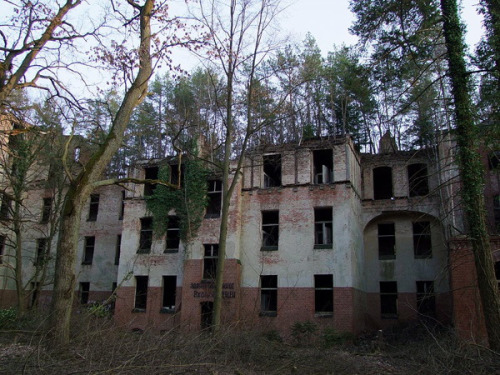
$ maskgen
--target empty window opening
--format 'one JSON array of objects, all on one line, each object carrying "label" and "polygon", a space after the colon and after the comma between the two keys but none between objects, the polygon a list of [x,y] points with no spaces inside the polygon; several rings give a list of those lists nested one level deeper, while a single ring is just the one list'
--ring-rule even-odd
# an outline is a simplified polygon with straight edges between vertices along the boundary
[{"label": "empty window opening", "polygon": [[5,220],[9,219],[10,216],[11,206],[12,201],[5,192],[2,195],[2,200],[0,208],[0,220]]},{"label": "empty window opening", "polygon": [[323,248],[331,248],[332,244],[332,210],[331,206],[326,208],[314,208],[315,222],[315,241],[314,248],[318,249]]},{"label": "empty window opening", "polygon": [[431,231],[430,222],[426,221],[420,222],[413,222],[413,234],[414,254],[415,258],[428,258],[432,257],[432,250]]},{"label": "empty window opening", "polygon": [[84,305],[85,303],[86,305],[89,301],[90,287],[90,282],[80,282],[80,286],[79,290],[80,294],[80,303]]},{"label": "empty window opening", "polygon": [[419,314],[424,316],[431,317],[436,317],[436,304],[434,290],[434,285],[433,281],[416,281],[417,293],[417,310]]},{"label": "empty window opening", "polygon": [[262,234],[263,232],[262,246],[261,250],[277,250],[279,242],[279,211],[277,210],[275,211],[262,211]]},{"label": "empty window opening", "polygon": [[118,234],[116,238],[115,255],[114,264],[116,265],[120,265],[119,264],[121,253],[121,240],[122,238],[121,233],[119,236]]},{"label": "empty window opening", "polygon": [[50,219],[52,211],[52,208],[53,198],[43,198],[43,202],[41,219],[41,223],[44,224],[48,223]]},{"label": "empty window opening", "polygon": [[264,155],[263,158],[264,185],[264,188],[275,187],[281,186],[281,154],[275,154],[273,155]]},{"label": "empty window opening", "polygon": [[123,190],[121,191],[121,195],[120,208],[118,220],[123,220],[124,215],[125,203],[125,190]]},{"label": "empty window opening", "polygon": [[83,265],[91,265],[93,261],[95,242],[95,237],[93,236],[88,236],[90,237],[85,237],[84,250],[84,254],[82,262]]},{"label": "empty window opening", "polygon": [[267,276],[260,275],[261,295],[261,307],[260,316],[277,316],[277,275],[265,275]]},{"label": "empty window opening", "polygon": [[151,249],[152,244],[153,232],[153,219],[150,217],[140,218],[141,227],[138,253],[149,253]]},{"label": "empty window opening", "polygon": [[314,150],[313,153],[314,180],[314,184],[327,184],[333,182],[333,154],[331,149],[326,149],[324,150]]},{"label": "empty window opening", "polygon": [[[159,168],[156,166],[154,167],[146,167],[145,170],[145,179],[156,180],[158,179]],[[154,194],[154,191],[156,187],[156,184],[150,184],[148,183],[144,185],[144,196],[150,196]]]},{"label": "empty window opening", "polygon": [[176,216],[169,216],[166,234],[166,247],[165,252],[168,253],[178,252],[179,248],[180,241],[180,237],[179,218]]},{"label": "empty window opening", "polygon": [[324,314],[329,314],[329,315],[333,313],[333,275],[329,274],[323,275],[314,275],[315,289],[315,313]]},{"label": "empty window opening", "polygon": [[3,259],[5,255],[5,236],[1,235],[0,236],[0,264],[3,264]]},{"label": "empty window opening", "polygon": [[373,169],[373,179],[374,195],[374,199],[389,199],[393,197],[392,178],[392,168],[388,167],[378,167]]},{"label": "empty window opening", "polygon": [[380,282],[380,294],[381,314],[382,318],[397,318],[398,308],[397,303],[398,299],[397,282],[393,281],[387,281],[385,282]]},{"label": "empty window opening", "polygon": [[208,199],[208,204],[205,217],[208,218],[216,218],[220,217],[222,202],[222,181],[218,180],[208,180],[208,189],[207,193]]},{"label": "empty window opening", "polygon": [[495,274],[499,290],[500,290],[500,261],[496,261],[494,266]]},{"label": "empty window opening", "polygon": [[495,195],[493,198],[494,221],[495,225],[495,229],[497,233],[500,232],[500,195]]},{"label": "empty window opening", "polygon": [[47,257],[47,243],[48,243],[46,238],[40,238],[38,239],[37,240],[37,245],[35,261],[35,267],[39,267],[44,265]]},{"label": "empty window opening", "polygon": [[90,197],[89,212],[88,217],[88,221],[96,221],[97,219],[99,207],[99,201],[100,197],[99,194],[91,194]]},{"label": "empty window opening", "polygon": [[382,224],[378,224],[378,242],[379,258],[380,260],[391,259],[395,259],[396,255],[395,248],[396,243],[395,240],[395,223],[384,223]]},{"label": "empty window opening", "polygon": [[491,169],[497,169],[500,165],[500,151],[494,151],[490,153],[488,157],[489,167]]},{"label": "empty window opening", "polygon": [[212,326],[213,308],[213,302],[209,301],[205,301],[200,303],[201,315],[201,328],[203,329],[207,329],[211,327]]},{"label": "empty window opening", "polygon": [[425,196],[429,193],[428,178],[428,172],[426,164],[418,163],[420,164],[412,164],[407,167],[408,174],[409,188],[409,197],[421,196]]},{"label": "empty window opening", "polygon": [[163,297],[162,308],[166,310],[173,311],[175,310],[176,298],[176,290],[177,276],[163,276]]},{"label": "empty window opening", "polygon": [[148,286],[148,276],[135,276],[136,284],[135,297],[135,301],[134,308],[137,310],[142,310],[140,311],[146,310],[147,306]]},{"label": "empty window opening", "polygon": [[204,254],[203,275],[203,279],[215,279],[216,277],[218,258],[218,252],[219,248],[218,244],[204,244]]}]

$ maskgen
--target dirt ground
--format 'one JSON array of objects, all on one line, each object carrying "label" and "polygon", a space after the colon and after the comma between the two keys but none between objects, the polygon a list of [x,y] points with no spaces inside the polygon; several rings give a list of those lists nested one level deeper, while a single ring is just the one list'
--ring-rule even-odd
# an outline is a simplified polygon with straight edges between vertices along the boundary
[{"label": "dirt ground", "polygon": [[291,337],[283,339],[275,332],[260,333],[229,330],[215,337],[207,333],[187,334],[175,331],[160,334],[153,332],[132,332],[117,328],[107,319],[95,319],[77,323],[70,348],[53,348],[48,344],[47,335],[43,330],[26,327],[15,327],[0,331],[0,374],[148,374],[197,374],[224,375],[283,374],[486,374],[500,374],[500,355],[478,345],[464,343],[457,340],[449,329],[430,329],[421,325],[401,328],[387,332],[353,337],[326,332],[316,332],[313,327],[293,332]]}]

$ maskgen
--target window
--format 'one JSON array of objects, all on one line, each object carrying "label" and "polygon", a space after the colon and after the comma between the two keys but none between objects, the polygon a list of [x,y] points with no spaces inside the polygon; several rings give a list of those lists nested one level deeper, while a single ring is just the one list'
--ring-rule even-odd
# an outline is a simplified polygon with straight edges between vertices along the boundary
[{"label": "window", "polygon": [[331,315],[333,312],[333,275],[329,274],[323,275],[314,275],[315,289],[315,313],[327,315]]},{"label": "window", "polygon": [[181,164],[180,172],[179,169],[179,163],[170,165],[170,183],[175,185],[179,185],[179,175],[180,173],[180,185],[183,185],[184,177],[184,165]]},{"label": "window", "polygon": [[97,219],[98,212],[99,208],[99,194],[91,194],[90,197],[90,203],[89,208],[88,221],[96,221]]},{"label": "window", "polygon": [[413,234],[414,254],[415,258],[428,258],[432,257],[432,253],[431,234],[430,222],[426,221],[420,222],[413,222]]},{"label": "window", "polygon": [[316,184],[327,184],[333,182],[333,154],[331,149],[327,149],[325,150],[314,150],[313,153],[314,182]]},{"label": "window", "polygon": [[417,164],[412,164],[407,167],[409,186],[409,197],[421,196],[425,196],[429,193],[428,180],[428,176],[427,165],[422,163]]},{"label": "window", "polygon": [[168,224],[166,234],[166,246],[165,253],[173,253],[178,252],[179,248],[180,239],[179,218],[176,216],[169,216]]},{"label": "window", "polygon": [[269,275],[265,276],[261,275],[260,277],[261,289],[261,307],[260,316],[277,316],[277,275]]},{"label": "window", "polygon": [[496,261],[494,265],[495,274],[498,285],[499,291],[500,289],[500,261]]},{"label": "window", "polygon": [[119,262],[121,254],[121,238],[122,238],[121,234],[119,236],[118,234],[116,240],[115,253],[114,265],[119,265]]},{"label": "window", "polygon": [[263,232],[262,246],[261,250],[277,250],[279,241],[279,211],[262,211],[262,234]]},{"label": "window", "polygon": [[[158,176],[159,168],[155,166],[156,167],[146,167],[145,170],[145,179],[149,179],[154,180],[158,179]],[[156,185],[154,184],[145,184],[144,187],[144,196],[150,196],[154,194],[154,189],[155,191]]]},{"label": "window", "polygon": [[494,212],[495,228],[496,232],[500,232],[500,195],[495,195],[493,198],[493,208]]},{"label": "window", "polygon": [[218,244],[204,244],[204,262],[203,275],[203,279],[215,279],[216,275],[217,266],[218,258]]},{"label": "window", "polygon": [[436,309],[433,281],[416,281],[417,293],[417,310],[419,314],[424,316],[435,317]]},{"label": "window", "polygon": [[381,314],[382,318],[397,318],[397,311],[398,313],[397,305],[397,301],[398,297],[397,292],[397,282],[393,281],[388,281],[384,282],[380,282],[380,292]]},{"label": "window", "polygon": [[332,207],[326,208],[314,208],[315,224],[315,242],[314,247],[315,249],[330,248],[332,247]]},{"label": "window", "polygon": [[373,169],[373,176],[374,198],[375,200],[382,199],[389,199],[393,197],[392,178],[392,169],[389,167],[378,167]]},{"label": "window", "polygon": [[2,193],[2,200],[0,208],[0,220],[6,220],[10,217],[11,200],[6,193]]},{"label": "window", "polygon": [[44,224],[48,223],[49,222],[52,210],[52,205],[53,199],[49,197],[50,198],[43,198],[42,214],[41,219],[41,223]]},{"label": "window", "polygon": [[5,254],[5,236],[1,235],[0,236],[0,264],[3,264],[3,258]]},{"label": "window", "polygon": [[395,227],[394,223],[384,223],[382,224],[378,224],[378,237],[379,259],[382,260],[391,259],[395,259],[396,255],[395,254]]},{"label": "window", "polygon": [[141,227],[138,253],[149,253],[151,249],[152,244],[153,230],[153,219],[150,217],[140,218]]},{"label": "window", "polygon": [[176,298],[176,288],[177,276],[163,276],[163,295],[162,310],[173,311],[175,310]]},{"label": "window", "polygon": [[85,237],[84,251],[83,262],[82,260],[82,265],[91,265],[93,261],[94,250],[95,242],[95,237],[93,236],[88,236],[90,237]]},{"label": "window", "polygon": [[125,203],[125,190],[123,190],[121,191],[121,195],[120,208],[118,220],[123,220],[124,215]]},{"label": "window", "polygon": [[264,188],[274,187],[281,186],[281,154],[275,154],[273,155],[264,155],[263,158],[264,185]]},{"label": "window", "polygon": [[135,310],[143,311],[146,310],[147,306],[148,283],[148,276],[135,276],[136,284],[135,298],[135,302],[134,306]]},{"label": "window", "polygon": [[89,300],[90,288],[90,282],[80,282],[80,291],[79,289],[80,295],[80,303],[83,304],[87,304]]},{"label": "window", "polygon": [[218,180],[208,180],[208,189],[207,193],[208,197],[208,206],[207,206],[205,218],[216,218],[220,217],[221,208],[222,204],[222,181]]},{"label": "window", "polygon": [[44,265],[47,255],[47,239],[45,238],[39,238],[36,243],[37,245],[35,261],[34,265],[38,267]]},{"label": "window", "polygon": [[500,163],[500,151],[494,151],[490,153],[488,158],[489,164],[489,168],[491,169],[495,169],[499,167]]}]

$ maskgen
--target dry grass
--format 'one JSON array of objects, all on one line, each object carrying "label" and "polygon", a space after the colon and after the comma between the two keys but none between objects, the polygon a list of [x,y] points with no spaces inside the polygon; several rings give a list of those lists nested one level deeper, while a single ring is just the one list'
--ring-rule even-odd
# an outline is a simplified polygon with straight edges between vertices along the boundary
[{"label": "dry grass", "polygon": [[415,327],[386,334],[384,338],[367,336],[344,342],[340,339],[334,346],[327,347],[319,334],[309,337],[294,345],[277,340],[277,334],[263,334],[228,330],[215,337],[205,332],[188,334],[176,331],[160,334],[152,332],[128,332],[118,329],[107,319],[98,319],[79,316],[74,327],[79,327],[73,337],[71,347],[62,349],[47,347],[44,331],[25,326],[22,330],[0,331],[0,374],[148,374],[239,374],[464,374],[500,374],[500,356],[484,348],[458,342],[449,331],[434,333],[421,327]]}]

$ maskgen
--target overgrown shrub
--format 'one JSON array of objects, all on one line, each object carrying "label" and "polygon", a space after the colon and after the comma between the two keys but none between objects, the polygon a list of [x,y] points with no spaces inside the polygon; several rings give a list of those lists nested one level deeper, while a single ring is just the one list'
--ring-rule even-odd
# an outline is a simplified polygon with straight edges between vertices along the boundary
[{"label": "overgrown shrub", "polygon": [[336,331],[334,328],[328,327],[322,331],[321,336],[321,342],[324,347],[328,348],[339,345],[342,345],[353,340],[353,335],[349,333]]},{"label": "overgrown shrub", "polygon": [[309,321],[303,322],[295,322],[292,326],[292,332],[291,334],[295,341],[298,346],[307,344],[308,345],[312,343],[315,335],[318,330],[318,326],[314,323]]},{"label": "overgrown shrub", "polygon": [[17,313],[15,308],[12,307],[8,309],[0,309],[0,329],[9,329],[15,327],[17,320]]}]

